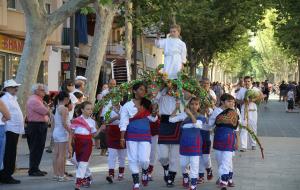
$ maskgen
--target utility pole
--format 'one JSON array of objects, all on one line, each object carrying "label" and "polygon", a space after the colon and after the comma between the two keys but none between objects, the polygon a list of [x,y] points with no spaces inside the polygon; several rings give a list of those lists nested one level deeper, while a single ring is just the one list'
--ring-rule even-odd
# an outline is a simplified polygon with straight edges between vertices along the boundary
[{"label": "utility pole", "polygon": [[70,18],[70,32],[69,30],[70,34],[69,34],[70,36],[70,79],[73,81],[75,81],[76,64],[75,45],[75,15],[72,15]]}]

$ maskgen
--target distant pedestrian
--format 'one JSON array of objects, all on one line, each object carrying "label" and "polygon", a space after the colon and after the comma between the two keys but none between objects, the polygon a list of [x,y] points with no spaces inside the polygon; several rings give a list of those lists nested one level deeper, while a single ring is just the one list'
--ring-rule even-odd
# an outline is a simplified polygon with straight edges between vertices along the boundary
[{"label": "distant pedestrian", "polygon": [[269,99],[270,89],[269,88],[269,84],[268,80],[265,80],[264,84],[263,82],[262,92],[264,96],[264,100],[265,104],[267,104]]},{"label": "distant pedestrian", "polygon": [[21,110],[19,105],[17,101],[17,97],[18,87],[21,84],[18,84],[12,79],[4,82],[4,87],[3,91],[5,91],[5,95],[1,99],[5,105],[8,109],[11,116],[11,119],[7,121],[5,125],[6,129],[6,140],[4,157],[3,164],[3,168],[0,172],[0,182],[8,184],[19,184],[21,180],[17,180],[12,177],[15,170],[16,161],[17,147],[19,136],[20,134],[24,134],[24,118]]},{"label": "distant pedestrian", "polygon": [[295,98],[294,90],[292,88],[288,91],[287,96],[288,108],[288,112],[293,112],[294,108]]},{"label": "distant pedestrian", "polygon": [[282,99],[282,101],[286,101],[286,99],[288,88],[287,83],[286,85],[285,81],[282,81],[282,82],[279,87],[280,91],[279,98],[279,103]]},{"label": "distant pedestrian", "polygon": [[30,96],[27,102],[26,108],[27,112],[27,118],[28,122],[27,131],[28,136],[27,139],[30,153],[29,160],[29,170],[28,172],[29,176],[43,176],[48,173],[40,170],[39,167],[42,157],[46,139],[50,110],[49,106],[43,102],[44,95],[45,97],[46,91],[44,84],[35,84],[32,88],[33,95]]},{"label": "distant pedestrian", "polygon": [[300,82],[298,82],[298,84],[296,88],[296,101],[295,101],[298,105],[299,107],[300,105]]}]

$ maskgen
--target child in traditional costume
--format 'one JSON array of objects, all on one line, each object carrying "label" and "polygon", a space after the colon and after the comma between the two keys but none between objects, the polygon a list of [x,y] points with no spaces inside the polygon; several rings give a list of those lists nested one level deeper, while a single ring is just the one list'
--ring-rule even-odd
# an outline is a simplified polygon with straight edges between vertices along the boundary
[{"label": "child in traditional costume", "polygon": [[118,179],[119,181],[123,180],[124,176],[125,164],[126,152],[126,148],[121,146],[120,144],[121,134],[119,126],[120,120],[120,105],[119,103],[115,105],[114,105],[110,113],[110,119],[108,123],[109,123],[106,127],[107,143],[109,155],[108,153],[108,165],[109,169],[107,178],[106,179],[109,183],[113,183],[113,181],[115,174],[115,167],[117,159],[118,157],[119,165],[119,170]]},{"label": "child in traditional costume", "polygon": [[[190,188],[190,190],[195,190],[197,187],[197,183],[199,168],[199,161],[202,154],[202,137],[200,133],[200,128],[202,128],[202,122],[200,116],[199,118],[200,112],[200,100],[194,96],[190,101],[187,108],[185,108],[185,112],[183,112],[177,115],[172,115],[169,120],[169,121],[174,123],[179,121],[183,121],[181,126],[180,149],[180,163],[183,175],[183,186],[186,188]],[[187,169],[188,165],[190,168],[190,174],[188,174]],[[189,184],[191,180],[191,185]],[[176,110],[173,112],[176,113]],[[179,104],[178,105],[179,108]]]},{"label": "child in traditional costume", "polygon": [[228,186],[230,187],[234,186],[232,179],[233,175],[233,165],[232,160],[234,152],[236,149],[236,135],[235,130],[237,129],[239,122],[239,116],[234,107],[235,103],[235,98],[231,95],[226,93],[221,96],[220,100],[222,104],[220,108],[216,108],[210,117],[209,123],[212,127],[215,123],[215,132],[213,146],[215,150],[218,167],[218,174],[219,178],[217,182],[220,188],[224,189]]},{"label": "child in traditional costume", "polygon": [[98,135],[96,134],[100,132],[100,128],[97,132],[96,126],[96,122],[90,117],[93,111],[93,107],[91,103],[86,101],[81,104],[82,105],[81,112],[82,110],[82,115],[72,120],[71,128],[72,130],[75,147],[75,152],[77,163],[78,163],[76,173],[76,177],[75,190],[79,190],[81,186],[82,187],[87,187],[91,184],[92,178],[91,173],[88,167],[88,163],[90,156],[92,152],[92,147],[93,143],[92,140],[92,136]]},{"label": "child in traditional costume", "polygon": [[183,64],[186,63],[186,54],[187,56],[186,44],[180,39],[180,35],[181,29],[179,25],[172,25],[170,28],[170,35],[168,38],[164,39],[160,39],[160,35],[159,35],[157,40],[156,41],[156,47],[164,49],[164,65],[163,72],[167,74],[169,79],[177,79],[177,75],[183,68]]},{"label": "child in traditional costume", "polygon": [[159,106],[160,121],[158,141],[158,150],[159,160],[164,170],[164,180],[169,188],[170,187],[174,186],[174,182],[175,178],[178,168],[178,164],[177,159],[179,156],[179,151],[180,129],[180,122],[174,123],[169,122],[169,118],[170,116],[176,108],[176,98],[175,98],[169,94],[169,88],[165,88],[159,92],[156,98]]},{"label": "child in traditional costume", "polygon": [[207,180],[212,180],[213,176],[212,169],[211,157],[210,153],[211,149],[211,141],[210,134],[211,130],[209,126],[208,127],[207,124],[207,120],[208,120],[205,114],[203,114],[199,116],[199,118],[202,122],[204,126],[207,126],[200,129],[200,131],[203,143],[202,146],[202,154],[200,158],[199,171],[199,177],[197,183],[200,184],[204,183],[204,179],[205,169],[207,173]]},{"label": "child in traditional costume", "polygon": [[[151,136],[151,145],[150,160],[150,164],[147,171],[148,171],[148,180],[151,181],[152,181],[152,175],[154,168],[157,157],[157,152],[158,140],[159,128],[160,124],[160,120],[158,117],[157,121],[153,122],[150,122]],[[153,108],[153,111],[158,111],[158,105],[155,103],[152,108]]]},{"label": "child in traditional costume", "polygon": [[149,166],[150,158],[151,144],[151,140],[150,121],[154,123],[157,119],[156,113],[151,113],[151,102],[145,98],[146,92],[146,86],[142,83],[136,83],[133,87],[133,92],[134,98],[123,106],[121,110],[119,127],[121,132],[121,147],[125,147],[125,142],[126,144],[127,152],[130,171],[132,172],[133,182],[133,190],[140,190],[139,173],[139,167],[142,166],[142,184],[147,187],[148,183],[148,174],[147,170]]}]

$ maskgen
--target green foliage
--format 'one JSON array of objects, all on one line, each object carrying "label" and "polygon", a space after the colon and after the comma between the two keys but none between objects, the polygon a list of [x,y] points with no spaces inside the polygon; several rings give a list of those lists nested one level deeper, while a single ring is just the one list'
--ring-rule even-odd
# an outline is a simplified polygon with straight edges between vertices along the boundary
[{"label": "green foliage", "polygon": [[86,15],[95,13],[95,11],[94,7],[85,7],[80,9],[80,13]]},{"label": "green foliage", "polygon": [[[80,9],[80,13],[85,15],[92,14],[96,12],[94,8],[95,7],[88,6],[86,7],[84,7]],[[113,0],[98,0],[99,3],[103,5],[109,5],[113,3]]]},{"label": "green foliage", "polygon": [[300,1],[298,0],[276,0],[275,3],[276,13],[278,14],[277,19],[272,23],[275,27],[275,35],[279,44],[290,51],[292,54],[299,57],[300,55],[300,11]]},{"label": "green foliage", "polygon": [[295,66],[295,58],[288,49],[278,43],[279,38],[275,35],[278,33],[278,29],[274,27],[274,23],[278,18],[277,12],[273,9],[267,11],[265,19],[261,21],[265,24],[265,28],[257,33],[257,36],[253,39],[254,43],[253,44],[256,49],[261,55],[263,61],[262,68],[265,72],[267,76],[271,76],[274,74],[286,75],[290,72],[289,68]]},{"label": "green foliage", "polygon": [[196,79],[189,76],[188,74],[182,73],[179,74],[179,78],[182,80],[170,80],[165,73],[161,73],[159,69],[163,66],[159,66],[155,71],[144,71],[141,76],[138,80],[133,80],[129,82],[123,83],[115,88],[100,101],[97,102],[95,106],[94,111],[96,114],[100,109],[100,108],[108,104],[111,100],[113,105],[118,103],[123,100],[124,97],[127,97],[128,99],[132,99],[132,86],[137,83],[142,82],[147,86],[150,93],[146,97],[152,100],[155,95],[151,92],[158,92],[159,89],[166,87],[169,89],[169,95],[173,96],[177,98],[181,98],[183,89],[188,91],[200,98],[201,102],[201,106],[206,107],[210,107],[211,105],[209,98],[206,91],[202,88]]},{"label": "green foliage", "polygon": [[190,54],[194,60],[209,63],[215,54],[221,52],[225,52],[235,46],[235,45],[249,29],[255,33],[261,26],[258,21],[263,18],[266,5],[263,1],[247,0],[242,1],[234,0],[225,1],[209,0],[204,0],[200,1],[196,0],[188,0],[182,4],[180,14],[177,14],[177,22],[182,25],[183,31],[182,35],[190,50]]}]

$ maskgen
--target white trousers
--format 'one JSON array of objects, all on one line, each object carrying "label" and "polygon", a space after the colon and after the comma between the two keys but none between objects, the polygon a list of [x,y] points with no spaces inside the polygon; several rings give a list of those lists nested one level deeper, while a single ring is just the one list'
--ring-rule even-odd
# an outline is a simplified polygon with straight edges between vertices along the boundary
[{"label": "white trousers", "polygon": [[[248,145],[248,135],[250,138],[249,137],[250,142],[251,147],[252,146],[256,146],[256,142],[248,133],[246,129],[241,129],[240,135],[241,147],[242,148],[247,149]],[[256,135],[257,133],[257,125],[249,125],[249,128],[253,130]]]},{"label": "white trousers", "polygon": [[[221,176],[229,174],[229,172],[232,172],[233,166],[232,157],[233,159],[233,152],[227,151],[223,151],[215,150],[216,158],[218,166],[218,175],[220,180],[221,180]],[[225,184],[228,182],[224,182]]]},{"label": "white trousers", "polygon": [[164,166],[169,165],[169,171],[176,172],[177,172],[178,168],[178,162],[177,158],[179,157],[179,145],[175,144],[160,144],[158,145],[159,159],[160,163]]},{"label": "white trousers", "polygon": [[199,164],[200,156],[186,156],[180,155],[180,162],[182,173],[186,173],[187,171],[188,166],[190,166],[190,178],[198,178],[199,168]]},{"label": "white trousers", "polygon": [[210,168],[212,167],[211,160],[211,155],[209,154],[204,154],[198,159],[200,159],[199,166],[199,173],[205,173],[206,168]]},{"label": "white trousers", "polygon": [[119,167],[125,167],[126,150],[127,149],[118,149],[108,148],[108,153],[109,151],[108,158],[108,165],[109,169],[115,169],[117,159],[118,157]]},{"label": "white trousers", "polygon": [[88,167],[88,162],[78,162],[76,173],[76,178],[78,178],[82,179],[88,177],[92,176],[91,175],[91,172],[89,168]]},{"label": "white trousers", "polygon": [[127,151],[129,166],[130,171],[134,174],[140,173],[139,172],[139,168],[141,165],[142,169],[148,169],[150,161],[150,157],[151,145],[149,142],[142,142],[130,141],[126,141]]},{"label": "white trousers", "polygon": [[157,155],[158,138],[158,135],[154,135],[156,136],[152,136],[151,139],[151,145],[150,160],[150,165],[154,166],[156,161]]}]

